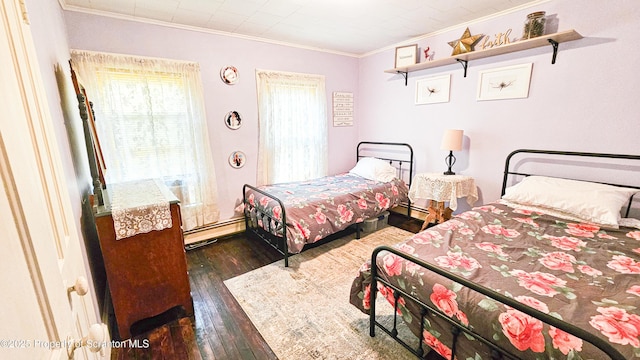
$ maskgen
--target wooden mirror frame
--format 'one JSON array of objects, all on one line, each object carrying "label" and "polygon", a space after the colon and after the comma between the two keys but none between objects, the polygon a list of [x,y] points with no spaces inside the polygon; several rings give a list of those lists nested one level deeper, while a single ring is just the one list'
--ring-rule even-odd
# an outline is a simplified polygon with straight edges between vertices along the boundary
[{"label": "wooden mirror frame", "polygon": [[95,124],[95,114],[92,108],[92,104],[87,97],[85,88],[79,82],[70,59],[69,61],[71,75],[78,102],[78,106],[83,125],[85,141],[93,187],[94,201],[95,205],[104,205],[104,198],[102,190],[106,188],[106,184],[104,176],[106,168]]}]

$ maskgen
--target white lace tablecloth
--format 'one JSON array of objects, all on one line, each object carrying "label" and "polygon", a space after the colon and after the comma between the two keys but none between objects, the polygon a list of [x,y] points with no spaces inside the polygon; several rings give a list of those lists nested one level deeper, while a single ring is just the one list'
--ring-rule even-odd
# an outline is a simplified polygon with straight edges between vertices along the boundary
[{"label": "white lace tablecloth", "polygon": [[147,233],[154,230],[162,230],[172,227],[172,219],[170,209],[170,203],[160,188],[156,180],[142,180],[115,184],[110,184],[111,210],[115,230],[116,240],[118,240],[143,233]]},{"label": "white lace tablecloth", "polygon": [[478,197],[477,190],[474,179],[470,176],[458,175],[445,175],[441,173],[423,173],[415,176],[413,180],[408,194],[410,199],[415,202],[416,199],[425,199],[434,200],[440,202],[449,202],[449,208],[455,211],[457,208],[457,198],[466,197],[467,202],[471,207],[477,201]]}]

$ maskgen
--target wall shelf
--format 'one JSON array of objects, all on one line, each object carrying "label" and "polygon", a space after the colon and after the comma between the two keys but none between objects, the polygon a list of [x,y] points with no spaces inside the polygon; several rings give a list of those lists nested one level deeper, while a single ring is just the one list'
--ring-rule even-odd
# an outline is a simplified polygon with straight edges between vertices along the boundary
[{"label": "wall shelf", "polygon": [[400,74],[405,78],[405,85],[407,85],[408,73],[421,70],[458,63],[462,64],[464,71],[464,75],[466,78],[467,66],[468,61],[520,51],[544,46],[551,45],[553,49],[552,64],[555,63],[559,43],[581,39],[583,36],[574,30],[569,30],[542,36],[531,39],[523,40],[500,46],[457,55],[446,58],[431,61],[427,61],[409,66],[390,69],[384,71],[385,73]]}]

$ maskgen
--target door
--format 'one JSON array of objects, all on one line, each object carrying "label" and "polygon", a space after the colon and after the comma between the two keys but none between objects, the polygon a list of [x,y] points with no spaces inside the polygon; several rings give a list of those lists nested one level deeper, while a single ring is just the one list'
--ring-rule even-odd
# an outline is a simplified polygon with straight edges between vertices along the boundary
[{"label": "door", "polygon": [[[28,23],[21,0],[0,0],[0,231],[0,344],[0,359],[68,359],[69,347],[87,335],[91,324],[99,322],[92,287],[86,296],[79,296],[78,292],[68,290],[80,276],[90,279],[85,262],[85,255],[70,203],[52,123],[38,68]],[[89,345],[71,352],[76,359],[102,359],[100,352],[93,352]],[[108,357],[109,347],[105,348],[104,355]],[[99,344],[92,342],[93,350]],[[107,344],[108,336],[102,339]]]}]

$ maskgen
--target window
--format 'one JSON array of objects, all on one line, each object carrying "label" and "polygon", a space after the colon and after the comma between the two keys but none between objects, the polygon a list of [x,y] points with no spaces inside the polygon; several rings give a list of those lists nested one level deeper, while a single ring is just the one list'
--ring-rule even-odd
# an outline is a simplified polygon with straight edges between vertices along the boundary
[{"label": "window", "polygon": [[162,179],[181,201],[181,206],[184,230],[190,230],[219,220],[215,176],[207,132],[199,67],[196,63],[133,57],[109,54],[73,51],[71,56],[74,66],[93,104],[96,115],[96,124],[106,164],[106,184],[153,178]]},{"label": "window", "polygon": [[258,169],[258,185],[313,179],[327,175],[328,124],[326,112],[326,98],[324,76],[258,70],[256,73],[258,92],[259,138]]}]

